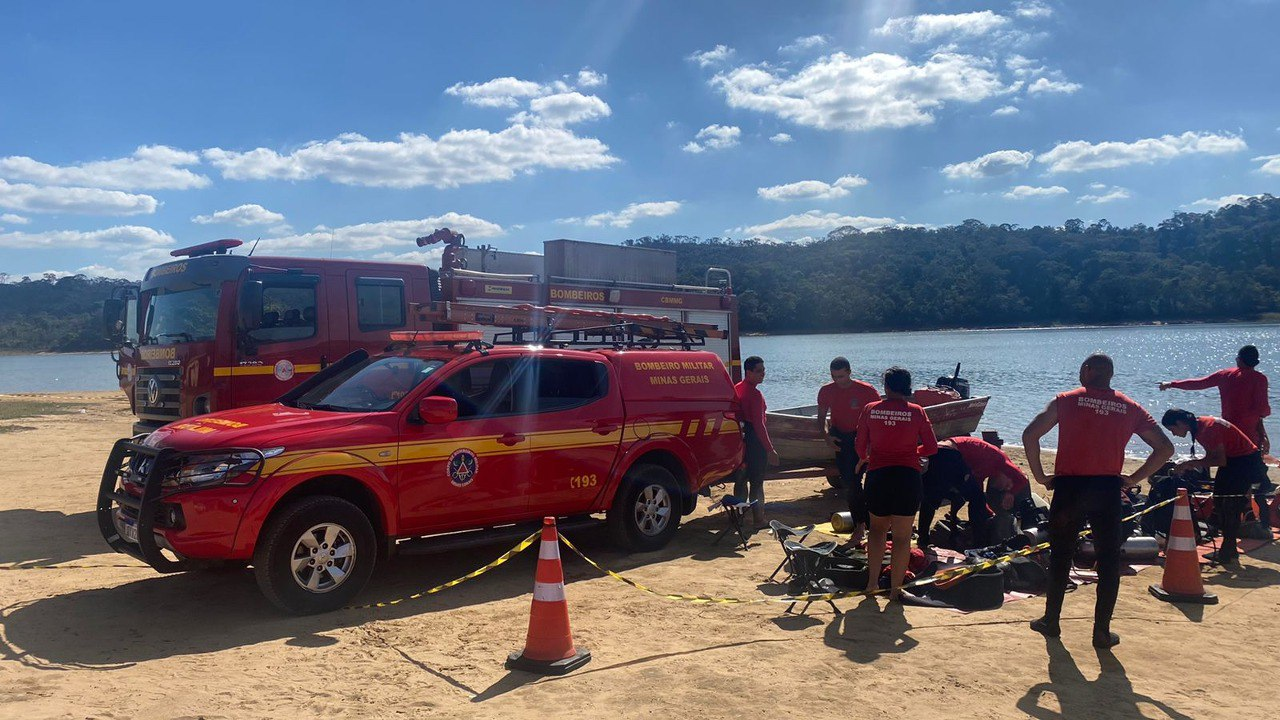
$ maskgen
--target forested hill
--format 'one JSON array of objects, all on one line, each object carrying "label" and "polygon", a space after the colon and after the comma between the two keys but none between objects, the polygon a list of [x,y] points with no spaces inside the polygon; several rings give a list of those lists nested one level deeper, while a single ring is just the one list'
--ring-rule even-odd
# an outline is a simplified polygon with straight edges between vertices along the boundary
[{"label": "forested hill", "polygon": [[1280,199],[1266,195],[1210,213],[1178,213],[1153,228],[1142,224],[1121,228],[1102,220],[1090,225],[1070,219],[1061,227],[987,225],[975,220],[939,229],[901,228],[862,233],[853,228],[839,228],[821,240],[798,244],[665,236],[630,239],[626,244],[677,251],[681,282],[701,284],[708,265],[729,268],[739,300],[742,331],[786,332],[847,331],[1175,321],[1247,320],[1280,311]]},{"label": "forested hill", "polygon": [[110,296],[113,288],[127,283],[120,280],[74,276],[57,278],[51,274],[35,281],[25,277],[18,281],[0,282],[0,351],[80,351],[109,349],[110,345],[104,337],[101,328],[102,302]]},{"label": "forested hill", "polygon": [[[730,268],[741,303],[741,326],[744,331],[787,332],[882,330],[1034,325],[1252,319],[1280,311],[1280,199],[1268,195],[1206,214],[1180,213],[1152,228],[1141,224],[1126,228],[1068,219],[1062,227],[987,225],[974,220],[938,229],[902,228],[864,233],[844,227],[815,242],[778,243],[665,236],[628,239],[627,244],[676,250],[682,281],[700,285],[707,266]],[[0,282],[0,350],[70,351],[108,349],[100,328],[101,303],[121,281],[79,276]]]}]

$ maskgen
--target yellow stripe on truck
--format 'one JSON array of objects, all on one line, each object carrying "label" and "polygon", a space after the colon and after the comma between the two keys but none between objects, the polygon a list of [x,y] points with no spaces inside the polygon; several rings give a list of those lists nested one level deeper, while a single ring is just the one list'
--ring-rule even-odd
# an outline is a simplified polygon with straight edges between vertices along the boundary
[{"label": "yellow stripe on truck", "polygon": [[[275,370],[273,365],[258,365],[252,366],[215,367],[213,372],[215,377],[240,376],[263,375],[273,375]],[[319,364],[301,364],[294,366],[294,374],[319,372],[321,368]]]}]

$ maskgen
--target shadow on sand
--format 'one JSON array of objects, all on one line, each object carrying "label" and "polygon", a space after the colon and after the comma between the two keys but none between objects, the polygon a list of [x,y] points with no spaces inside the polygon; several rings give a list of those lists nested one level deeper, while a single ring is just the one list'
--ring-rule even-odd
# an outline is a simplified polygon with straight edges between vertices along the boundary
[{"label": "shadow on sand", "polygon": [[[1121,718],[1152,717],[1142,713],[1140,705],[1154,708],[1172,720],[1191,720],[1190,717],[1155,699],[1135,692],[1122,664],[1109,650],[1096,650],[1102,671],[1096,681],[1086,679],[1068,650],[1055,638],[1045,641],[1049,658],[1048,670],[1049,680],[1032,686],[1016,704],[1018,710],[1038,720],[1064,720],[1080,718]],[[1046,695],[1053,695],[1060,710],[1054,710],[1042,704]]]}]

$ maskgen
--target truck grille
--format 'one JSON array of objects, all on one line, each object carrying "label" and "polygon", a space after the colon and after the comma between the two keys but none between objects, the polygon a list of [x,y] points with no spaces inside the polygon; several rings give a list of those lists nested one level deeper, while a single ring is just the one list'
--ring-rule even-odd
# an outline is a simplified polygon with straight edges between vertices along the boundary
[{"label": "truck grille", "polygon": [[[180,417],[180,380],[177,370],[170,368],[139,368],[134,392],[138,418],[146,420],[171,421]],[[152,380],[155,384],[155,391],[152,390]]]}]

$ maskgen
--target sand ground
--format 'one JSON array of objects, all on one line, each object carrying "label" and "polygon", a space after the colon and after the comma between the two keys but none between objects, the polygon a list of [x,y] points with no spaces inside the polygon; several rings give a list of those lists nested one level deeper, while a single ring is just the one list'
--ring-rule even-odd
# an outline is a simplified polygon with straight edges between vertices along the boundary
[{"label": "sand ground", "polygon": [[[1206,582],[1222,599],[1217,606],[1175,606],[1154,601],[1145,588],[1159,579],[1159,567],[1124,579],[1114,627],[1124,638],[1114,653],[1096,653],[1088,643],[1094,591],[1088,586],[1068,596],[1063,642],[1047,642],[1025,627],[1043,608],[1039,598],[969,615],[867,599],[841,602],[842,618],[815,604],[808,617],[786,616],[781,605],[703,606],[660,600],[598,574],[578,559],[566,559],[567,589],[575,638],[595,654],[591,664],[567,677],[545,678],[503,670],[502,660],[524,643],[535,557],[530,552],[481,578],[428,598],[381,610],[351,610],[304,618],[283,617],[261,597],[248,570],[162,576],[145,567],[0,571],[0,718],[339,717],[643,717],[1182,718],[1273,717],[1280,646],[1274,640],[1280,601],[1280,548],[1271,545],[1244,559],[1242,573],[1208,572]],[[96,486],[108,448],[131,424],[124,398],[115,394],[36,396],[84,408],[67,415],[3,421],[32,429],[0,434],[0,564],[137,564],[106,551],[92,515]],[[657,553],[623,557],[596,531],[574,537],[598,561],[662,591],[749,597],[778,590],[764,581],[781,558],[773,538],[757,533],[747,553],[710,540],[723,523],[703,502],[669,547]],[[388,600],[443,582],[485,563],[506,548],[493,546],[457,555],[397,559],[381,565],[360,600]],[[769,515],[791,523],[821,520],[841,503],[820,478],[802,477],[769,482]]]}]

